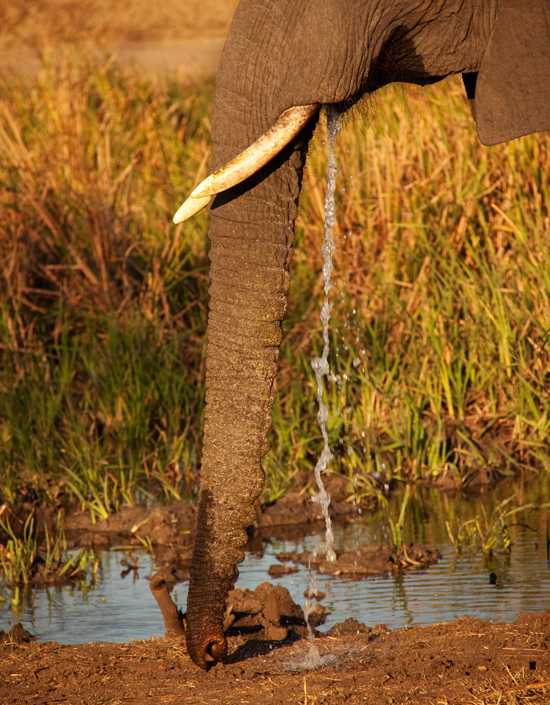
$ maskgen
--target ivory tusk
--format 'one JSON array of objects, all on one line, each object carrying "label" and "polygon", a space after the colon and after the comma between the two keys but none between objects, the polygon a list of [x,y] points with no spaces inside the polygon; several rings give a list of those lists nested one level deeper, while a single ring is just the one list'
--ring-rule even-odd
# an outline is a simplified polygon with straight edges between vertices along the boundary
[{"label": "ivory tusk", "polygon": [[192,192],[189,197],[174,216],[174,222],[179,223],[193,215],[206,205],[211,197],[240,183],[254,174],[274,157],[297,135],[318,109],[318,104],[291,107],[283,112],[274,125],[251,145],[233,159],[203,180]]},{"label": "ivory tusk", "polygon": [[191,195],[187,199],[179,208],[173,218],[173,223],[178,224],[190,218],[204,208],[209,205],[211,198],[210,196],[200,198],[196,198]]}]

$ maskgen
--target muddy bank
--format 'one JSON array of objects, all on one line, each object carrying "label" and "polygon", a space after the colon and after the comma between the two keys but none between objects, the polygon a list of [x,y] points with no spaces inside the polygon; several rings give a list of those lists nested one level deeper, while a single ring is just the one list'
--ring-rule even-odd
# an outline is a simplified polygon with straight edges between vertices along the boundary
[{"label": "muddy bank", "polygon": [[[64,522],[64,527],[72,548],[107,549],[122,545],[133,545],[150,549],[161,572],[169,572],[179,581],[188,579],[190,567],[196,511],[194,504],[188,501],[180,501],[148,508],[138,505],[125,507],[105,520],[93,523],[88,512],[78,511],[69,513]],[[320,508],[305,491],[294,490],[272,505],[258,508],[256,527],[251,527],[248,550],[262,554],[264,541],[271,539],[298,539],[321,530],[324,524]],[[348,500],[349,496],[346,479],[339,477],[329,478],[327,485],[332,497],[330,512],[334,522],[351,522],[367,509],[368,504],[356,505]],[[272,566],[269,574],[273,577],[279,577],[297,571],[292,566],[280,564]],[[389,573],[387,559],[382,566],[379,561],[373,574]]]},{"label": "muddy bank", "polygon": [[[74,546],[89,546],[104,548],[126,541],[150,541],[153,546],[187,545],[192,543],[191,535],[195,524],[195,504],[183,500],[149,508],[137,505],[125,507],[105,520],[93,523],[88,512],[76,511],[69,514],[65,521],[65,527]],[[250,539],[302,537],[307,533],[317,531],[323,524],[322,512],[318,504],[313,501],[311,495],[303,488],[291,491],[274,504],[258,508],[256,528]],[[349,501],[350,496],[347,479],[340,477],[332,477],[327,479],[327,488],[331,495],[330,515],[337,522],[355,518],[368,508],[368,504],[357,505]]]},{"label": "muddy bank", "polygon": [[54,643],[0,644],[0,702],[15,705],[69,703],[96,705],[118,702],[135,705],[166,703],[242,705],[296,703],[311,705],[347,703],[373,705],[407,704],[414,705],[481,705],[530,703],[541,704],[550,702],[550,612],[538,615],[523,615],[513,624],[492,624],[470,618],[439,625],[390,632],[354,633],[315,639],[321,665],[316,671],[303,670],[311,648],[306,640],[279,643],[231,638],[228,662],[206,673],[198,670],[189,659],[181,639],[163,639],[120,644],[89,644],[78,646],[64,646]]},{"label": "muddy bank", "polygon": [[289,562],[309,566],[321,574],[356,579],[378,575],[396,574],[406,570],[426,568],[440,559],[441,555],[438,550],[433,547],[414,544],[402,544],[398,549],[385,545],[362,544],[355,549],[337,553],[335,561],[328,561],[324,556],[309,552],[276,553],[276,558],[284,563]]}]

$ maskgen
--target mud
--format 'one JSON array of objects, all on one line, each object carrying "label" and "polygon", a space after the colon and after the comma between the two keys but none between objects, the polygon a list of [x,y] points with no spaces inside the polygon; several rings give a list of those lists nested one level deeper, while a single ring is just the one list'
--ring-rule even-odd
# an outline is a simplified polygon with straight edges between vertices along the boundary
[{"label": "mud", "polygon": [[[281,528],[301,525],[320,525],[324,523],[323,515],[319,503],[312,501],[312,496],[308,490],[311,477],[298,477],[292,490],[272,505],[264,506],[258,517],[258,528],[261,534],[276,533]],[[370,502],[356,503],[352,502],[353,490],[348,479],[338,475],[332,475],[325,479],[326,488],[331,498],[329,510],[332,519],[337,521],[356,517],[373,506]]]},{"label": "mud", "polygon": [[33,635],[29,632],[19,623],[17,623],[11,627],[8,631],[4,631],[0,630],[0,644],[5,644],[28,643],[34,639]]},{"label": "mud", "polygon": [[300,570],[298,568],[288,565],[274,564],[269,567],[267,573],[272,577],[276,578],[285,576],[291,574],[296,573]]},{"label": "mud", "polygon": [[[253,590],[248,589],[234,588],[229,594],[227,601],[224,622],[224,630],[227,635],[254,635],[255,639],[278,642],[303,638],[309,635],[308,624],[312,629],[324,623],[330,610],[316,603],[307,613],[307,623],[304,612],[300,606],[294,602],[288,590],[284,587],[263,582]],[[166,636],[184,635],[187,623],[186,615],[179,612],[170,592],[176,582],[171,576],[167,576],[160,571],[150,578],[150,589],[157,602],[163,618]]]},{"label": "mud", "polygon": [[[151,548],[160,566],[170,563],[176,553],[179,557],[180,569],[187,564],[192,544],[195,521],[195,506],[189,501],[181,500],[148,508],[140,505],[126,506],[102,521],[93,521],[88,512],[71,510],[67,511],[63,525],[72,548],[86,548],[107,549],[119,545],[133,545]],[[308,477],[298,477],[293,488],[275,503],[258,507],[256,525],[250,532],[249,550],[261,552],[262,541],[271,539],[295,540],[320,531],[324,524],[321,510],[318,504],[312,500]],[[369,499],[359,503],[354,501],[353,489],[348,479],[342,476],[335,475],[327,478],[326,483],[331,497],[330,514],[333,521],[340,524],[351,523],[375,507],[375,499]],[[14,528],[21,528],[29,512],[34,512],[39,525],[47,526],[51,534],[54,514],[38,501],[34,504],[28,502],[8,510],[15,521]],[[406,566],[411,560],[426,565],[433,561],[432,557],[417,553],[417,548],[404,547],[409,556],[386,556],[387,560]],[[273,572],[282,575],[286,569],[274,566]],[[390,565],[387,570],[377,569],[375,573],[391,572]],[[342,561],[353,558],[347,555],[342,557]],[[0,531],[0,543],[4,540]],[[344,567],[344,572],[352,572]]]},{"label": "mud", "polygon": [[[72,512],[65,521],[65,527],[73,547],[85,547],[108,548],[118,544],[129,543],[141,544],[148,543],[159,553],[161,547],[169,548],[177,546],[179,551],[192,544],[192,533],[195,523],[195,506],[189,502],[181,501],[157,506],[150,509],[140,506],[123,507],[120,511],[103,521],[93,522],[87,512]],[[251,546],[256,538],[260,541],[265,538],[300,538],[308,533],[317,531],[323,520],[319,505],[313,502],[306,486],[293,490],[273,504],[259,508],[257,515],[257,526],[251,535]],[[350,501],[350,489],[345,478],[336,476],[328,479],[327,486],[332,498],[330,513],[334,521],[352,520],[368,508],[367,504],[357,505]]]},{"label": "mud", "polygon": [[198,670],[188,657],[182,639],[160,639],[122,644],[93,644],[65,646],[54,643],[5,643],[0,645],[0,702],[12,705],[51,705],[59,703],[86,705],[105,705],[113,703],[128,705],[178,704],[273,705],[285,703],[305,705],[336,705],[343,703],[374,705],[495,705],[544,704],[550,702],[550,612],[538,615],[522,615],[514,624],[492,624],[469,618],[449,623],[390,632],[358,630],[315,639],[320,661],[326,665],[314,671],[303,671],[302,666],[311,647],[306,639],[276,643],[238,636],[230,638],[230,653],[226,664],[217,666],[206,673]]},{"label": "mud", "polygon": [[406,570],[425,568],[439,560],[441,556],[438,550],[432,547],[415,544],[404,544],[398,549],[385,545],[362,544],[353,550],[337,553],[336,561],[330,561],[311,552],[284,552],[276,554],[277,559],[284,562],[289,561],[307,566],[322,574],[354,579],[359,579],[370,576],[396,574]]},{"label": "mud", "polygon": [[[230,594],[228,599],[224,626],[227,633],[233,635],[254,633],[257,638],[269,641],[279,641],[292,640],[307,636],[307,626],[302,608],[293,601],[287,589],[283,587],[264,582],[257,586],[254,591],[245,589],[234,589]],[[315,627],[323,622],[318,621],[314,624],[310,621]]]}]

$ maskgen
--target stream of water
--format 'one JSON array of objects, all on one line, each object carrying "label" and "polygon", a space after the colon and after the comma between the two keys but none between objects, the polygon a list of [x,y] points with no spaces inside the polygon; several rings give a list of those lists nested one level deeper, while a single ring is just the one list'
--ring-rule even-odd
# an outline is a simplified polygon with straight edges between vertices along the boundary
[{"label": "stream of water", "polygon": [[[325,109],[327,125],[327,180],[324,207],[324,233],[322,250],[323,260],[322,272],[323,278],[323,301],[321,306],[320,317],[322,325],[323,347],[321,356],[313,359],[311,364],[315,374],[318,409],[317,417],[323,441],[323,448],[314,469],[314,475],[318,491],[312,499],[320,504],[325,524],[325,543],[317,547],[317,552],[324,553],[327,560],[332,561],[336,560],[336,553],[334,547],[334,536],[329,509],[331,498],[324,485],[323,477],[333,457],[329,442],[327,425],[328,417],[328,407],[324,400],[325,380],[330,374],[329,356],[330,352],[330,324],[331,308],[330,295],[333,264],[334,242],[333,231],[336,224],[336,215],[335,196],[337,169],[335,141],[340,128],[340,114],[333,106],[327,105]],[[309,619],[314,604],[310,597],[305,598],[304,614],[308,628],[309,650],[302,665],[306,671],[320,666],[320,653],[314,642],[314,635]],[[309,567],[309,584],[308,595],[314,592],[315,577]]]},{"label": "stream of water", "polygon": [[318,492],[314,499],[321,507],[325,523],[325,544],[319,549],[324,552],[327,560],[335,561],[334,538],[331,519],[329,513],[330,497],[325,488],[322,477],[333,457],[329,443],[327,426],[328,408],[324,400],[324,381],[330,374],[329,358],[330,350],[330,325],[331,307],[330,296],[334,246],[333,230],[336,224],[335,190],[336,186],[337,165],[335,149],[335,140],[340,128],[340,114],[333,106],[327,106],[326,110],[328,141],[327,146],[327,182],[324,206],[324,240],[322,249],[323,259],[323,290],[324,296],[320,314],[323,333],[323,347],[321,357],[312,359],[312,365],[316,378],[318,409],[317,417],[323,440],[323,448],[314,470]]}]

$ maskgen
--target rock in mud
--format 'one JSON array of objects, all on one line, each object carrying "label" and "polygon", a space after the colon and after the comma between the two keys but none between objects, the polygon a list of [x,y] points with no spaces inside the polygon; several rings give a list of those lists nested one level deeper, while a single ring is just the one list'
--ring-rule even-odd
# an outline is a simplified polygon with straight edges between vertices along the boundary
[{"label": "rock in mud", "polygon": [[316,588],[312,588],[308,587],[303,593],[305,598],[310,600],[313,599],[319,601],[323,600],[326,596],[326,593]]},{"label": "rock in mud", "polygon": [[353,618],[347,618],[347,619],[334,625],[327,633],[328,636],[337,637],[342,637],[346,636],[353,637],[360,635],[366,635],[372,638],[388,632],[390,631],[385,624],[376,625],[373,629]]},{"label": "rock in mud", "polygon": [[338,637],[350,635],[365,634],[369,634],[370,630],[369,627],[354,618],[349,618],[336,624],[327,632],[328,636]]},{"label": "rock in mud", "polygon": [[281,586],[274,586],[266,581],[257,586],[254,591],[246,589],[234,589],[229,595],[224,626],[226,631],[233,633],[253,633],[262,639],[281,641],[289,638],[306,636],[307,628],[302,608],[293,601],[287,589]]},{"label": "rock in mud", "polygon": [[322,605],[317,603],[309,608],[307,616],[307,620],[311,627],[317,627],[324,624],[329,613],[329,609]]}]

